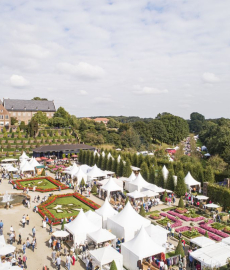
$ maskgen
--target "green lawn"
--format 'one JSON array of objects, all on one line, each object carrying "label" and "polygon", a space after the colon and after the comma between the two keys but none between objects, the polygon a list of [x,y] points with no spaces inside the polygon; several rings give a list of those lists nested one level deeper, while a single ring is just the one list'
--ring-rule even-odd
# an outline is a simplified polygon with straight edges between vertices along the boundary
[{"label": "green lawn", "polygon": [[175,251],[171,251],[173,252],[166,253],[166,259],[167,259],[174,256],[175,255]]},{"label": "green lawn", "polygon": [[38,179],[40,180],[35,180],[21,181],[20,183],[22,186],[27,188],[27,187],[31,188],[35,186],[38,188],[43,189],[49,189],[56,188],[58,187],[49,181],[45,179]]},{"label": "green lawn", "polygon": [[186,231],[182,232],[182,235],[190,239],[195,238],[201,236],[203,236],[195,230],[191,230],[193,231]]},{"label": "green lawn", "polygon": [[56,218],[67,218],[73,216],[77,216],[79,212],[80,209],[82,208],[84,212],[88,211],[89,210],[93,210],[88,206],[83,203],[76,198],[74,197],[65,197],[61,198],[57,198],[53,203],[46,207]]}]

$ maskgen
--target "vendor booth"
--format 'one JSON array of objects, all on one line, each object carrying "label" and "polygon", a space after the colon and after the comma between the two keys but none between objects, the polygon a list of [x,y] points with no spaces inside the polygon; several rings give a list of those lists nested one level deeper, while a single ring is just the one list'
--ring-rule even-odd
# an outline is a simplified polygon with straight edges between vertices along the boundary
[{"label": "vendor booth", "polygon": [[118,214],[118,212],[114,209],[113,208],[110,204],[107,198],[106,198],[104,203],[99,209],[95,210],[95,214],[96,213],[102,217],[102,228],[107,228],[107,218],[110,217],[111,217]]},{"label": "vendor booth", "polygon": [[136,212],[131,205],[129,201],[128,201],[123,210],[116,215],[111,217],[108,217],[107,222],[107,229],[109,230],[119,238],[124,238],[125,241],[128,241],[134,237],[136,232],[143,226],[145,227],[150,225],[151,221],[143,217]]},{"label": "vendor booth", "polygon": [[[100,188],[101,196],[105,198],[107,197],[110,198],[111,194],[112,193],[119,192],[123,192],[123,188],[116,184],[112,177],[111,177],[107,183],[103,186]],[[104,194],[104,196],[101,195]]]},{"label": "vendor booth", "polygon": [[128,187],[128,191],[131,192],[135,191],[136,190],[140,192],[141,191],[142,191],[145,186],[149,185],[150,184],[146,181],[144,179],[141,174],[140,172],[138,175],[133,181],[129,182]]},{"label": "vendor booth", "polygon": [[116,245],[116,236],[107,230],[105,229],[99,229],[98,231],[92,232],[87,234],[88,245],[90,246],[92,243],[94,247],[95,248],[106,246],[111,246],[115,247]]},{"label": "vendor booth", "polygon": [[201,237],[197,237],[190,240],[190,242],[202,248],[208,246],[212,245],[216,243],[215,241],[208,238],[204,236],[199,236]]},{"label": "vendor booth", "polygon": [[124,188],[125,190],[129,190],[129,183],[133,181],[135,178],[136,180],[136,176],[133,171],[132,171],[131,175],[127,178],[123,180],[125,183]]},{"label": "vendor booth", "polygon": [[87,233],[93,232],[98,230],[98,229],[102,227],[97,226],[90,221],[86,216],[82,209],[81,209],[78,215],[73,221],[69,223],[64,225],[64,229],[66,230],[72,235],[73,239],[73,243],[74,245],[82,243],[86,240],[86,237]]},{"label": "vendor booth", "polygon": [[141,269],[138,266],[138,261],[144,262],[143,261],[143,259],[147,259],[150,257],[164,253],[164,248],[161,246],[155,243],[150,236],[149,236],[144,227],[142,227],[136,236],[131,240],[127,242],[121,244],[121,254],[123,255],[124,265],[127,269],[132,270],[137,270]]},{"label": "vendor booth", "polygon": [[105,247],[89,251],[89,255],[91,256],[93,265],[93,269],[95,269],[97,265],[101,270],[106,269],[110,270],[110,263],[111,265],[112,261],[115,261],[117,269],[118,270],[123,270],[123,256],[113,248],[110,246],[106,247]]},{"label": "vendor booth", "polygon": [[154,242],[163,247],[163,246],[166,247],[167,239],[169,232],[169,231],[165,229],[160,226],[150,224],[152,225],[148,225],[150,226],[145,227],[145,229],[148,234],[152,239]]},{"label": "vendor booth", "polygon": [[92,167],[92,168],[87,174],[88,181],[93,181],[91,180],[98,178],[96,179],[105,178],[106,176],[106,175],[102,170],[98,168],[96,164]]},{"label": "vendor booth", "polygon": [[86,212],[85,213],[86,217],[95,225],[101,228],[102,226],[102,217],[94,211],[90,210]]},{"label": "vendor booth", "polygon": [[78,186],[79,186],[83,178],[86,184],[87,182],[87,174],[83,171],[81,167],[77,167],[80,169],[73,175],[74,182],[76,181]]},{"label": "vendor booth", "polygon": [[191,189],[199,191],[201,186],[201,183],[195,180],[192,176],[190,172],[188,172],[184,179],[185,183],[187,187],[187,189]]}]

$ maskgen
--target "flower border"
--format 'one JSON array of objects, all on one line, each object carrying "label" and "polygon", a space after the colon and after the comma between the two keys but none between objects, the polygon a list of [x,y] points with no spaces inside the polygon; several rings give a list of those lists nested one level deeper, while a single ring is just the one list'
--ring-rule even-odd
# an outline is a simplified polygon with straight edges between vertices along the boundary
[{"label": "flower border", "polygon": [[[49,220],[48,223],[50,224],[52,221],[53,225],[56,225],[61,224],[61,220],[60,218],[56,218],[47,208],[47,206],[53,203],[57,198],[70,197],[74,197],[82,202],[94,210],[95,210],[101,207],[97,204],[91,200],[85,197],[78,193],[71,193],[67,194],[55,195],[50,197],[43,203],[38,206],[38,213],[43,217],[47,216]],[[77,216],[73,216],[74,219]]]},{"label": "flower border", "polygon": [[[25,179],[19,180],[13,180],[12,183],[14,186],[16,183],[16,189],[19,190],[23,190],[24,188],[24,186],[20,183],[25,182],[32,181],[36,180],[45,179],[50,182],[56,186],[56,188],[43,189],[37,188],[36,187],[36,191],[43,192],[58,191],[60,186],[62,190],[66,189],[70,188],[69,187],[56,180],[49,176],[44,176],[46,177],[38,177]],[[32,186],[31,189],[29,186],[29,190],[33,190]]]}]

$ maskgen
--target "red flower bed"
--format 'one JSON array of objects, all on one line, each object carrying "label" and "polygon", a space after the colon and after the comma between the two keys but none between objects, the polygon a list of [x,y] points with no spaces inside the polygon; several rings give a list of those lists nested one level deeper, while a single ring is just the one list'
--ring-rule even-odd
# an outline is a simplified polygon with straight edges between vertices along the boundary
[{"label": "red flower bed", "polygon": [[[36,191],[45,192],[55,191],[59,190],[59,186],[60,186],[62,190],[66,189],[70,188],[69,187],[56,180],[51,177],[47,176],[48,177],[38,177],[25,179],[19,180],[13,180],[12,183],[14,186],[16,183],[16,188],[19,190],[23,190],[24,188],[24,186],[20,183],[25,182],[37,180],[41,180],[44,179],[50,182],[56,186],[56,188],[52,188],[46,189],[36,188]],[[33,190],[33,187],[29,187],[28,186],[29,190]]]},{"label": "red flower bed", "polygon": [[185,209],[180,208],[176,208],[175,211],[178,213],[182,214],[187,212],[187,209],[183,208]]},{"label": "red flower bed", "polygon": [[[61,223],[61,219],[55,217],[46,207],[54,202],[57,198],[70,197],[74,197],[82,202],[88,206],[95,210],[101,207],[99,205],[87,198],[78,193],[69,193],[71,194],[54,195],[47,199],[48,200],[38,206],[38,212],[42,217],[46,216],[49,220],[49,225],[52,221],[54,226]],[[74,219],[77,216],[73,216]]]}]

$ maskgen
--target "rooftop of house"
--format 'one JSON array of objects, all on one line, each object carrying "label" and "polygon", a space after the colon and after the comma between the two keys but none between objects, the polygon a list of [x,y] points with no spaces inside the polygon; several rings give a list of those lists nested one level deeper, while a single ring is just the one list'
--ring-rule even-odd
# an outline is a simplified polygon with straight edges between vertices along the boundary
[{"label": "rooftop of house", "polygon": [[56,109],[53,101],[39,100],[28,100],[10,99],[4,99],[3,102],[4,107],[9,111],[43,111],[48,112],[48,111],[52,112],[56,112]]}]

